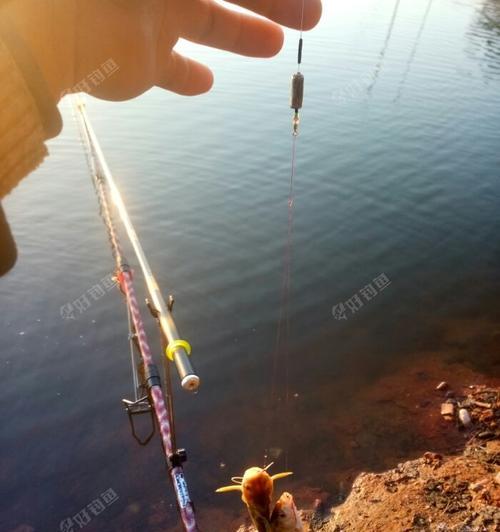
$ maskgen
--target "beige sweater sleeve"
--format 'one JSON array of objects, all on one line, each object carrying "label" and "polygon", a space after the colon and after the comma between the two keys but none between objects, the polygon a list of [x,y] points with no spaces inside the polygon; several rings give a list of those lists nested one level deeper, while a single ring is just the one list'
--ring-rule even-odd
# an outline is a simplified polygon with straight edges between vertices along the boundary
[{"label": "beige sweater sleeve", "polygon": [[33,97],[28,88],[23,76],[5,44],[0,39],[0,199],[10,192],[18,183],[24,177],[37,167],[48,153],[44,141],[44,131],[41,117]]}]

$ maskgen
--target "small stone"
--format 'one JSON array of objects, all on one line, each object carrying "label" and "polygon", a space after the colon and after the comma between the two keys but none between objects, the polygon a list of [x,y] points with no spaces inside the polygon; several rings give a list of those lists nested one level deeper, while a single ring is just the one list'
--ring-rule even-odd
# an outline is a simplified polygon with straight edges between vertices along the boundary
[{"label": "small stone", "polygon": [[464,427],[468,427],[472,425],[472,422],[471,417],[467,409],[463,408],[460,408],[458,415],[459,419],[461,423]]},{"label": "small stone", "polygon": [[436,386],[436,390],[440,391],[444,391],[444,390],[448,389],[448,383],[446,381],[442,381]]},{"label": "small stone", "polygon": [[481,413],[479,416],[479,421],[482,422],[488,422],[494,419],[494,414],[493,410],[489,409],[482,412]]},{"label": "small stone", "polygon": [[477,436],[480,439],[489,439],[493,437],[494,437],[495,434],[491,431],[486,430],[479,433]]},{"label": "small stone", "polygon": [[492,408],[492,405],[489,403],[484,402],[480,401],[473,400],[472,402],[475,406],[483,408],[490,409]]},{"label": "small stone", "polygon": [[499,485],[500,485],[500,472],[498,472],[494,478],[495,483]]},{"label": "small stone", "polygon": [[440,465],[443,459],[443,457],[441,454],[432,452],[425,452],[423,456],[424,462],[429,465],[431,464],[436,465]]},{"label": "small stone", "polygon": [[414,527],[418,527],[419,528],[424,527],[427,529],[429,525],[428,519],[425,515],[419,514],[418,513],[414,515],[413,521],[412,523]]},{"label": "small stone", "polygon": [[318,513],[322,513],[324,510],[324,506],[322,501],[320,498],[316,498],[314,501],[313,506],[314,511]]},{"label": "small stone", "polygon": [[486,478],[480,480],[470,484],[469,487],[470,490],[476,492],[480,491],[485,487],[488,482],[488,479]]},{"label": "small stone", "polygon": [[441,415],[447,419],[452,419],[454,414],[455,407],[453,403],[446,402],[441,404]]}]

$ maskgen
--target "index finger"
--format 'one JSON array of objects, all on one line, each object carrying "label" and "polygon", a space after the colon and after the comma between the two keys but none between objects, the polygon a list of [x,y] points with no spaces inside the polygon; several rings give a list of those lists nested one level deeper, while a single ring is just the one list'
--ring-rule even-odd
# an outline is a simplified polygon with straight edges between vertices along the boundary
[{"label": "index finger", "polygon": [[237,5],[261,15],[281,25],[296,29],[310,30],[320,21],[322,10],[322,5],[321,0],[228,0],[233,4]]}]

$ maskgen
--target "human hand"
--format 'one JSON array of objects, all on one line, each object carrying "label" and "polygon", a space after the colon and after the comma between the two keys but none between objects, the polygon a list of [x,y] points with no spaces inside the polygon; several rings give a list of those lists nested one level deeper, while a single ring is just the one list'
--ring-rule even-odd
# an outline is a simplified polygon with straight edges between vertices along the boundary
[{"label": "human hand", "polygon": [[[271,57],[281,49],[283,41],[282,25],[299,29],[301,21],[302,0],[232,0],[232,4],[243,7],[266,18],[231,10],[213,0],[13,0],[7,8],[36,57],[56,100],[65,92],[87,91],[98,97],[111,100],[123,100],[135,97],[155,86],[186,95],[200,94],[209,90],[213,82],[212,73],[208,67],[178,54],[173,48],[179,38],[244,55],[258,57]],[[305,0],[303,29],[311,29],[318,21],[321,14],[321,0]],[[109,61],[118,67],[117,71],[98,82],[91,76]]]}]

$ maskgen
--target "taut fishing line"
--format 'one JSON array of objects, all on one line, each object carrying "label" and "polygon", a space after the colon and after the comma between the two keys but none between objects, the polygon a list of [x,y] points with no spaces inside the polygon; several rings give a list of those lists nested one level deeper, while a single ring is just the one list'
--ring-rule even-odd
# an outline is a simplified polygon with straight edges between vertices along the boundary
[{"label": "taut fishing line", "polygon": [[[300,121],[299,112],[302,107],[304,91],[304,77],[301,71],[303,44],[303,35],[305,0],[302,0],[300,19],[300,30],[297,57],[297,72],[292,76],[291,83],[290,107],[294,110],[292,122],[292,134],[291,165],[288,198],[288,216],[287,235],[284,253],[281,292],[280,310],[272,359],[272,379],[271,402],[272,409],[271,414],[272,418],[278,418],[279,405],[282,398],[279,397],[278,384],[280,380],[279,362],[282,355],[284,359],[284,384],[283,388],[285,415],[281,420],[285,427],[285,432],[288,433],[290,417],[289,407],[290,403],[290,377],[289,373],[290,359],[290,304],[291,282],[291,271],[293,244],[293,227],[295,194],[294,185],[296,170],[297,141]],[[264,460],[265,464],[278,456],[271,456],[271,449],[265,449]],[[288,449],[284,446],[285,469],[288,463]],[[271,418],[267,428],[268,435],[273,420]]]}]

